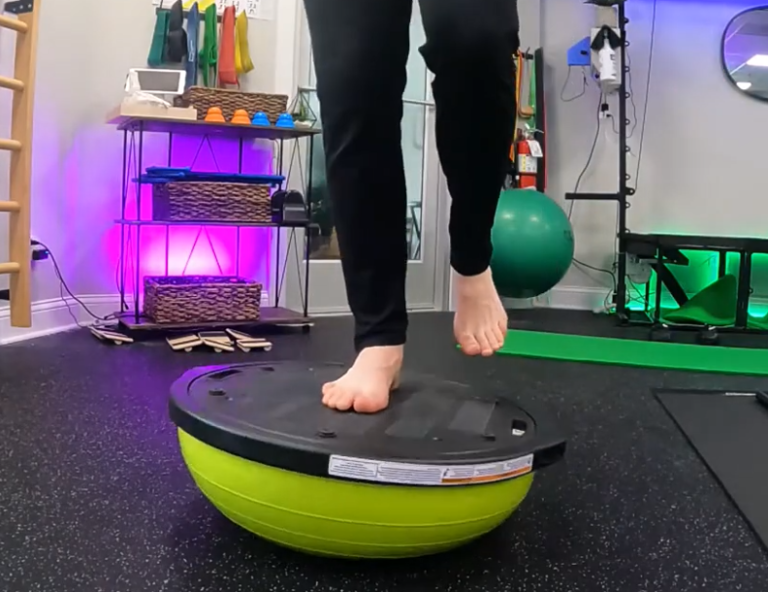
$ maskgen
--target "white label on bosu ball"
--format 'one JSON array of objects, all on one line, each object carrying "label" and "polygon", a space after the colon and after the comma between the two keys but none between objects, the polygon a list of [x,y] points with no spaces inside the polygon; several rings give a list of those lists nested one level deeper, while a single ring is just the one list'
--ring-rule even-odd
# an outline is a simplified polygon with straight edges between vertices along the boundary
[{"label": "white label on bosu ball", "polygon": [[444,486],[488,483],[510,479],[530,473],[533,468],[533,454],[494,463],[467,465],[434,465],[379,461],[370,459],[333,455],[329,459],[328,475],[356,480],[405,485]]}]

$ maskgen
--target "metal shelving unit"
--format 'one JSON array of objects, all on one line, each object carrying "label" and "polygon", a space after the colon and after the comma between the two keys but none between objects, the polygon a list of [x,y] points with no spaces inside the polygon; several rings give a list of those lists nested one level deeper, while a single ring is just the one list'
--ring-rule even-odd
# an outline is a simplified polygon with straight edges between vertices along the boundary
[{"label": "metal shelving unit", "polygon": [[[238,142],[238,173],[243,173],[244,143],[249,140],[261,139],[275,142],[277,153],[277,171],[284,171],[285,141],[305,139],[309,142],[309,163],[305,195],[311,221],[312,201],[312,159],[314,137],[321,131],[310,128],[296,128],[292,129],[262,126],[208,123],[200,121],[179,121],[148,118],[127,118],[116,126],[123,134],[122,188],[120,218],[114,221],[120,225],[120,251],[117,276],[122,308],[117,317],[122,328],[130,332],[141,331],[167,331],[212,328],[220,326],[288,325],[309,327],[310,321],[308,314],[310,229],[314,224],[230,222],[212,220],[188,222],[161,221],[141,218],[142,195],[146,189],[140,177],[145,167],[145,133],[165,134],[168,138],[167,157],[164,166],[172,166],[175,138],[182,135],[200,137],[201,146],[212,138],[227,138]],[[169,273],[170,227],[190,226],[201,227],[201,233],[208,227],[232,227],[236,229],[236,276],[240,271],[240,228],[260,228],[289,229],[287,257],[300,248],[296,230],[305,230],[303,252],[305,264],[302,285],[302,310],[296,311],[280,306],[280,300],[286,261],[280,261],[282,233],[276,232],[274,261],[275,269],[275,290],[269,307],[261,307],[261,321],[162,325],[153,322],[142,315],[140,307],[141,265],[141,235],[143,227],[165,227],[165,274]],[[131,292],[126,291],[126,272],[129,261],[132,265]],[[135,209],[129,213],[128,201],[131,185],[135,191]],[[126,242],[135,242],[133,249],[127,249]]]}]

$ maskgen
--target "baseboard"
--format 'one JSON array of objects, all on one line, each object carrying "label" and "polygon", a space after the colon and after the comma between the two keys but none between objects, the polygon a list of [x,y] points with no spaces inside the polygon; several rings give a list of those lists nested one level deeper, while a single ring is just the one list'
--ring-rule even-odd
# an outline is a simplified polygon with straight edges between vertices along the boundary
[{"label": "baseboard", "polygon": [[[348,305],[332,307],[311,307],[308,314],[313,317],[323,317],[346,316],[352,315]],[[408,314],[414,313],[433,312],[437,311],[434,305],[422,304],[417,305],[408,306]]]},{"label": "baseboard", "polygon": [[[57,298],[33,303],[32,310],[33,323],[31,328],[15,328],[10,326],[10,310],[8,306],[0,306],[0,345],[7,344],[44,336],[72,329],[79,325],[87,325],[93,323],[93,318],[72,298],[63,299]],[[602,311],[609,292],[609,288],[570,286],[559,286],[535,299],[504,302],[508,308],[527,308],[531,306],[561,309]],[[110,315],[119,309],[119,295],[85,295],[77,297],[96,315],[102,317]],[[310,313],[314,316],[328,316],[349,315],[348,307],[329,307],[324,309],[315,309]],[[750,301],[768,306],[768,297],[753,296]],[[269,294],[262,291],[262,306],[270,306]],[[417,309],[409,312],[421,312]]]},{"label": "baseboard", "polygon": [[[604,311],[606,301],[609,297],[611,292],[610,288],[567,286],[559,286],[535,299],[533,304],[537,307],[576,310]],[[752,295],[749,303],[768,306],[768,296]],[[689,297],[694,295],[689,293]]]},{"label": "baseboard", "polygon": [[[8,344],[53,334],[93,323],[94,319],[73,298],[67,297],[66,299],[58,298],[35,302],[32,306],[32,328],[19,328],[11,327],[9,306],[0,306],[0,345]],[[84,304],[95,315],[99,317],[105,317],[114,313],[120,309],[120,298],[118,294],[108,294],[104,295],[86,295],[78,296],[78,300]],[[267,292],[262,292],[262,306],[269,306],[269,296]]]},{"label": "baseboard", "polygon": [[[75,328],[78,324],[87,325],[94,321],[91,316],[71,297],[65,299],[57,298],[35,302],[32,306],[32,328],[16,328],[11,326],[10,319],[10,310],[8,306],[0,307],[0,345],[11,343],[44,336]],[[119,295],[85,295],[77,298],[90,309],[93,314],[102,317],[112,314],[119,309]]]}]

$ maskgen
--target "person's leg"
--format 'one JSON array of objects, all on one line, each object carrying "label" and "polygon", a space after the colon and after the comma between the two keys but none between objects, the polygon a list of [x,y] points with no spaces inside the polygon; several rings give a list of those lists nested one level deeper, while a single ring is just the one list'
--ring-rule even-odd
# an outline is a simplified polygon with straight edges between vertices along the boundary
[{"label": "person's leg", "polygon": [[451,264],[456,274],[457,309],[454,324],[456,337],[464,352],[470,355],[490,355],[502,345],[507,327],[507,317],[492,281],[489,266],[492,252],[491,233],[498,199],[508,167],[508,155],[514,133],[516,109],[514,55],[519,45],[516,0],[420,0],[427,41],[421,51],[430,70],[434,73],[433,92],[436,105],[436,135],[438,152],[452,198],[450,218]]},{"label": "person's leg", "polygon": [[401,144],[402,95],[406,84],[406,65],[409,49],[409,27],[412,8],[412,0],[305,0],[314,58],[326,161],[327,179],[349,303],[355,319],[355,346],[359,353],[355,364],[342,378],[323,387],[323,403],[335,409],[374,412],[387,407],[390,389],[397,386],[407,325],[405,297],[405,278],[407,262],[406,227],[406,189]]}]

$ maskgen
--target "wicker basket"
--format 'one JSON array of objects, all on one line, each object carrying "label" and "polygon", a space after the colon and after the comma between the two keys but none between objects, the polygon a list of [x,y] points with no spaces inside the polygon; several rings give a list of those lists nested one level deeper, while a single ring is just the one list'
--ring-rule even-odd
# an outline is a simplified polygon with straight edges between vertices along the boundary
[{"label": "wicker basket", "polygon": [[232,222],[271,223],[271,208],[270,187],[263,185],[236,183],[201,182],[170,182],[153,184],[153,220],[169,222]]},{"label": "wicker basket", "polygon": [[279,115],[287,111],[288,95],[283,95],[260,93],[250,93],[232,89],[209,88],[198,86],[191,86],[182,96],[177,98],[175,102],[176,106],[196,108],[198,112],[197,116],[199,120],[204,120],[208,111],[212,106],[221,108],[225,120],[230,122],[236,109],[245,109],[251,118],[257,112],[265,112],[271,123],[275,123]]},{"label": "wicker basket", "polygon": [[145,276],[144,281],[144,314],[156,323],[163,324],[188,324],[206,322],[259,321],[262,285],[233,276]]}]

